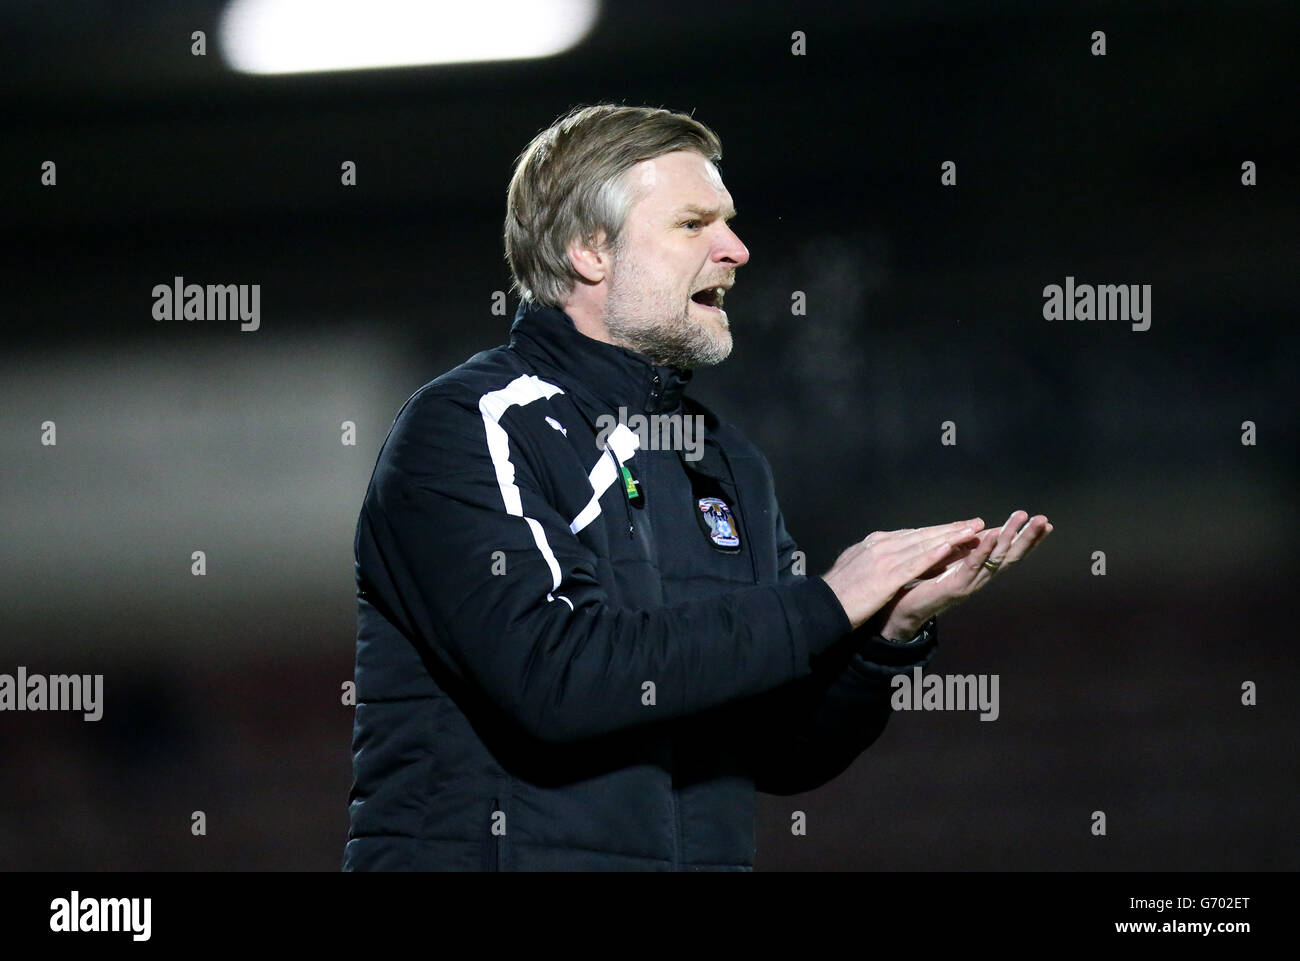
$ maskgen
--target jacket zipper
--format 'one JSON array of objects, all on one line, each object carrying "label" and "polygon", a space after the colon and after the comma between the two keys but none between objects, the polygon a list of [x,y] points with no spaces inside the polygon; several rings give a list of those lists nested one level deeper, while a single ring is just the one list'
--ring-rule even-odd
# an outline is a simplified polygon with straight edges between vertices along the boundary
[{"label": "jacket zipper", "polygon": [[625,482],[622,473],[622,466],[612,450],[607,445],[605,449],[614,463],[616,483],[622,493],[622,498],[627,518],[629,539],[634,539],[634,526],[632,512],[628,495],[624,487]]}]

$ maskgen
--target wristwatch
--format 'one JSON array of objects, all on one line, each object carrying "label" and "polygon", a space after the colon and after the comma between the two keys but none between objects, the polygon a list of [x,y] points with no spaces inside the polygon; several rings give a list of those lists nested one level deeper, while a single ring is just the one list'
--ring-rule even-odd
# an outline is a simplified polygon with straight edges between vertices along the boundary
[{"label": "wristwatch", "polygon": [[890,644],[902,647],[911,646],[920,646],[937,637],[937,617],[931,617],[921,628],[911,641],[904,641],[888,638],[882,634],[877,636],[882,640]]}]

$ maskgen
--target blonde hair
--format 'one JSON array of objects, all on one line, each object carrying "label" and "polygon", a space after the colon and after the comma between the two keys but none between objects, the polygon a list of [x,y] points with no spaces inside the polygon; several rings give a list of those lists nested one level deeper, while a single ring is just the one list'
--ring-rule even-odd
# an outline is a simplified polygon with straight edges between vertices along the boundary
[{"label": "blonde hair", "polygon": [[627,214],[637,198],[627,182],[626,172],[636,163],[678,150],[693,150],[717,165],[721,159],[721,141],[711,129],[688,115],[663,109],[607,103],[575,107],[537,135],[517,158],[508,191],[504,235],[505,255],[513,277],[512,288],[526,301],[561,307],[579,276],[568,259],[567,247],[577,239],[593,241],[603,229],[607,246],[618,248]]}]

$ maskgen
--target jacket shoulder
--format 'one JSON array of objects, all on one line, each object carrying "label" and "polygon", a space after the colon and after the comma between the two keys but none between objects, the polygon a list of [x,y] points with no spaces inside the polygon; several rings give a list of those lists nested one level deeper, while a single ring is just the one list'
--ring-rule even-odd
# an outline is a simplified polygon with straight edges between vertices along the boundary
[{"label": "jacket shoulder", "polygon": [[515,379],[527,372],[516,354],[503,346],[482,351],[425,383],[412,393],[397,416],[401,417],[408,407],[439,399],[466,402],[476,407],[482,395],[504,388]]},{"label": "jacket shoulder", "polygon": [[527,419],[519,420],[510,410],[563,393],[561,388],[540,378],[515,352],[503,346],[483,351],[421,386],[408,398],[394,418],[376,461],[375,481],[383,485],[398,478],[481,470],[493,450],[491,433],[499,423],[519,439],[518,432],[528,427]]},{"label": "jacket shoulder", "polygon": [[537,376],[515,351],[503,346],[483,351],[421,386],[405,402],[393,420],[393,430],[433,416],[444,417],[462,413],[479,421],[484,414],[499,416],[514,404],[523,405],[564,392],[561,387]]}]

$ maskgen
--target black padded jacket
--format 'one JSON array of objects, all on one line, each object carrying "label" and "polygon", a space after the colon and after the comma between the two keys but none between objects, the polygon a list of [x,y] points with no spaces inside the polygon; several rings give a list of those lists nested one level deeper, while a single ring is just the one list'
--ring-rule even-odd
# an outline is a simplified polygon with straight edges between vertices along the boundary
[{"label": "black padded jacket", "polygon": [[825,580],[808,575],[778,507],[770,465],[755,444],[683,393],[692,372],[654,364],[643,354],[587,338],[561,310],[524,303],[516,315],[508,345],[484,351],[419,389],[400,410],[382,446],[358,521],[354,545],[358,611],[353,769],[344,870],[753,870],[755,791],[785,795],[809,791],[835,777],[881,734],[889,717],[890,677],[928,662],[938,639],[934,619],[911,644],[894,642],[852,625]]}]

